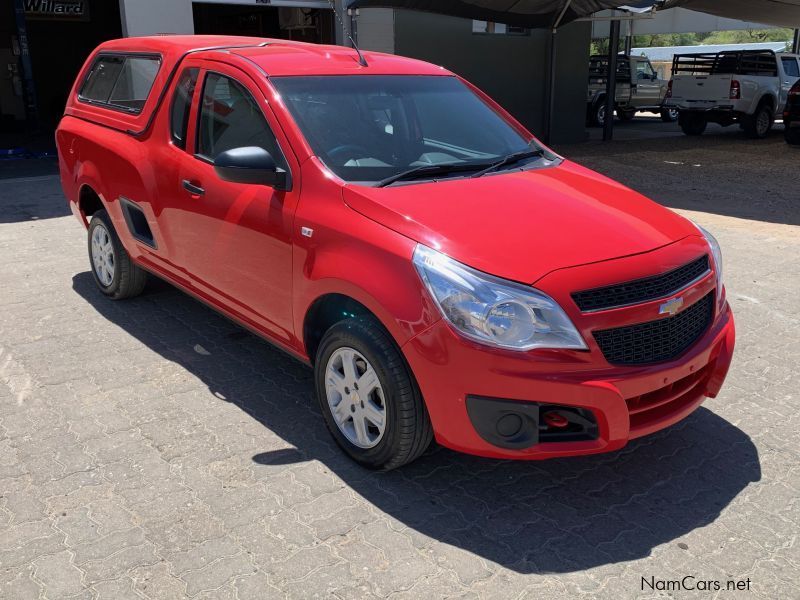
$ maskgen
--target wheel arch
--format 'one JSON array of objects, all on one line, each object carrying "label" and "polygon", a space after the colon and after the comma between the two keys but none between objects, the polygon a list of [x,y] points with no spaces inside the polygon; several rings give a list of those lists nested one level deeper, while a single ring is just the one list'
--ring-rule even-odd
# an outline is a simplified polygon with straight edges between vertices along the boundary
[{"label": "wheel arch", "polygon": [[93,162],[85,161],[81,166],[76,178],[78,191],[77,206],[81,219],[87,228],[91,217],[97,210],[104,209],[108,210],[108,205],[107,196],[101,178],[99,170]]},{"label": "wheel arch", "polygon": [[382,321],[365,305],[348,295],[335,292],[329,292],[318,297],[311,303],[306,311],[303,321],[302,340],[311,365],[315,363],[316,355],[320,342],[327,331],[337,323],[351,318],[366,317],[372,318],[383,325]]},{"label": "wheel arch", "polygon": [[766,103],[770,104],[774,112],[777,106],[777,97],[773,94],[771,92],[767,92],[760,97],[756,105],[757,107],[762,105],[762,104]]},{"label": "wheel arch", "polygon": [[773,113],[773,118],[775,115],[776,109],[778,105],[778,98],[769,90],[759,90],[762,92],[760,96],[756,95],[751,105],[750,111],[746,114],[746,118],[755,118],[756,114],[762,105],[766,104],[770,106]]},{"label": "wheel arch", "polygon": [[105,206],[99,193],[89,184],[85,183],[79,188],[78,201],[78,207],[85,224],[87,224],[92,215],[98,211],[104,209]]},{"label": "wheel arch", "polygon": [[[440,319],[438,311],[428,299],[421,286],[404,290],[396,288],[384,296],[380,296],[378,289],[372,292],[344,279],[328,279],[318,282],[313,298],[296,314],[302,318],[296,327],[309,362],[313,364],[319,343],[327,330],[336,323],[349,318],[364,316],[372,319],[383,327],[399,349],[410,339]],[[386,298],[386,305],[377,297]]]}]

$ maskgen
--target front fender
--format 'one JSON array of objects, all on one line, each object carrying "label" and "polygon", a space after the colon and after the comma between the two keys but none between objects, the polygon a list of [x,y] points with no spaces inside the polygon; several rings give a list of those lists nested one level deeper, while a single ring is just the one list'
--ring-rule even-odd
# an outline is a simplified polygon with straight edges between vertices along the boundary
[{"label": "front fender", "polygon": [[316,225],[313,238],[304,238],[296,244],[294,253],[295,293],[293,315],[295,332],[301,340],[306,316],[316,300],[328,294],[338,294],[349,297],[363,305],[379,320],[400,346],[438,321],[441,317],[411,262],[415,242],[353,211],[342,204],[340,209],[347,212],[348,223],[355,226],[356,234],[348,227],[348,231],[334,231]]}]

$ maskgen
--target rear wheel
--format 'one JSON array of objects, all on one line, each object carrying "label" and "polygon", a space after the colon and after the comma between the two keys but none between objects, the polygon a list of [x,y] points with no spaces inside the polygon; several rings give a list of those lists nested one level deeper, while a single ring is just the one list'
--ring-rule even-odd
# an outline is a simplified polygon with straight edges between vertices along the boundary
[{"label": "rear wheel", "polygon": [[694,113],[681,113],[679,119],[679,124],[685,135],[692,136],[697,136],[701,135],[705,132],[707,125],[707,120],[703,115]]},{"label": "rear wheel", "polygon": [[93,214],[88,230],[88,250],[93,277],[97,285],[103,294],[115,300],[132,297],[141,293],[145,286],[147,277],[146,272],[134,264],[127,252],[122,245],[111,222],[109,215],[105,210],[99,210]]},{"label": "rear wheel", "polygon": [[791,127],[791,123],[784,123],[784,137],[787,144],[792,145],[800,145],[800,127]]},{"label": "rear wheel", "polygon": [[387,332],[371,318],[357,318],[340,322],[329,329],[322,338],[315,362],[315,379],[317,396],[327,427],[337,442],[348,455],[364,466],[389,470],[411,462],[422,454],[430,444],[433,436],[430,421],[419,389],[403,358]]},{"label": "rear wheel", "polygon": [[774,121],[774,117],[771,105],[767,102],[761,102],[753,115],[746,116],[743,121],[744,129],[749,138],[762,139],[768,136]]},{"label": "rear wheel", "polygon": [[678,109],[672,108],[663,108],[660,113],[662,121],[669,123],[677,121],[679,117],[679,113]]},{"label": "rear wheel", "polygon": [[622,121],[630,121],[634,119],[636,112],[635,110],[622,110],[617,112],[619,116]]}]

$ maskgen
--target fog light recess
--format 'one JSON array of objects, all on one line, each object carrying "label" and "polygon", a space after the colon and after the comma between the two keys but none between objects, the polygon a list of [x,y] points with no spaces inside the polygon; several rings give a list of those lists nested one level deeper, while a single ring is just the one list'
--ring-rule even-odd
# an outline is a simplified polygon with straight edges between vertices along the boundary
[{"label": "fog light recess", "polygon": [[598,433],[596,421],[591,411],[576,407],[520,401],[478,396],[467,396],[466,401],[467,412],[473,426],[482,439],[497,447],[512,449],[525,449],[544,442],[568,442],[592,440],[597,439]]}]

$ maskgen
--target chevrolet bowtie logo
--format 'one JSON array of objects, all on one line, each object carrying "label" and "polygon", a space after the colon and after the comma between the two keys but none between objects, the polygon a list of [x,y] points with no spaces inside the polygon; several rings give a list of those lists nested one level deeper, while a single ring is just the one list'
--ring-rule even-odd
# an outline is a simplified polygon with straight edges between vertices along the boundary
[{"label": "chevrolet bowtie logo", "polygon": [[683,307],[684,301],[682,297],[677,297],[679,298],[674,298],[660,305],[659,310],[659,315],[673,315],[680,311],[681,308]]}]

